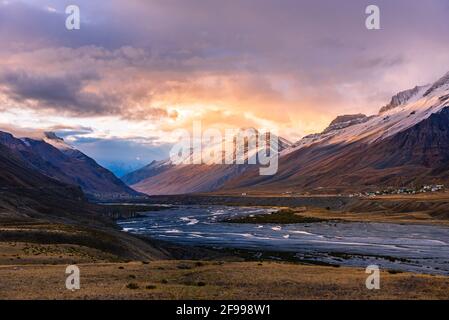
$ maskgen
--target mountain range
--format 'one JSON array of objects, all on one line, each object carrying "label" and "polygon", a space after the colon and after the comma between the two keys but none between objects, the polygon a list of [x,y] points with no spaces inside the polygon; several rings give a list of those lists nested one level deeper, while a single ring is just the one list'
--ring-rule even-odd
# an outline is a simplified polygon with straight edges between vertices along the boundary
[{"label": "mountain range", "polygon": [[[236,193],[259,192],[281,192],[334,193],[372,191],[387,187],[398,187],[417,186],[424,184],[449,184],[449,73],[436,82],[401,92],[392,97],[390,102],[381,108],[378,114],[369,116],[361,114],[339,116],[322,132],[306,136],[294,143],[278,137],[279,166],[277,174],[270,176],[261,176],[257,165],[215,164],[174,164],[170,160],[156,161],[119,179],[111,172],[80,151],[70,146],[52,132],[45,132],[41,138],[18,138],[9,133],[0,131],[0,147],[2,152],[0,176],[0,187],[5,190],[30,188],[52,190],[61,194],[68,192],[76,198],[86,197],[99,200],[139,197],[143,195],[163,195],[214,192]],[[254,149],[245,150],[246,160],[254,156],[261,147],[257,145]],[[207,152],[213,151],[218,145],[211,145]],[[194,154],[189,156],[193,161]]]},{"label": "mountain range", "polygon": [[286,143],[280,150],[278,173],[272,176],[260,176],[257,166],[243,165],[173,165],[169,160],[156,162],[123,177],[123,181],[139,191],[150,195],[191,193],[196,192],[271,192],[288,191],[320,193],[333,193],[374,190],[385,187],[402,187],[434,183],[449,184],[449,74],[449,73],[434,83],[416,87],[396,94],[387,105],[381,107],[377,115],[368,116],[361,114],[339,116],[321,133],[311,134],[292,144]]}]

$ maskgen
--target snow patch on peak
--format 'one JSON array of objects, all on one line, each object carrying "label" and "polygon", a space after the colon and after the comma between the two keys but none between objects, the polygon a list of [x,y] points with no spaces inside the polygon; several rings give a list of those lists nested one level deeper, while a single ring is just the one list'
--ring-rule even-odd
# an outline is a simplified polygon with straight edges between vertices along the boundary
[{"label": "snow patch on peak", "polygon": [[406,103],[410,101],[412,97],[417,96],[417,94],[426,86],[417,86],[412,89],[407,90],[400,92],[394,96],[392,98],[389,104],[388,104],[380,109],[379,114],[382,114],[397,107]]},{"label": "snow patch on peak", "polygon": [[[439,89],[445,89],[449,88],[449,72],[437,81],[424,93],[424,97],[428,96],[429,95],[435,91]],[[443,87],[445,88],[442,88]]]},{"label": "snow patch on peak", "polygon": [[170,166],[173,165],[172,161],[169,159],[164,159],[166,160],[162,160],[156,161],[158,160],[153,160],[151,163],[146,166],[146,168],[152,168],[150,169],[161,168],[166,166]]},{"label": "snow patch on peak", "polygon": [[331,131],[338,130],[357,124],[365,122],[370,118],[363,114],[355,114],[353,115],[345,115],[339,116],[331,122],[329,126],[323,131],[324,134],[329,132]]},{"label": "snow patch on peak", "polygon": [[20,139],[24,144],[25,146],[30,147],[31,147],[31,145],[28,138],[20,138]]},{"label": "snow patch on peak", "polygon": [[347,128],[357,125],[362,124],[370,120],[372,116],[369,117],[363,114],[354,114],[352,115],[345,115],[339,116],[333,120],[330,124],[324,131],[320,133],[310,134],[304,137],[300,140],[281,151],[280,155],[284,156],[302,148],[309,146],[316,143],[320,143],[324,141],[332,139],[333,137],[339,134],[339,132]]}]

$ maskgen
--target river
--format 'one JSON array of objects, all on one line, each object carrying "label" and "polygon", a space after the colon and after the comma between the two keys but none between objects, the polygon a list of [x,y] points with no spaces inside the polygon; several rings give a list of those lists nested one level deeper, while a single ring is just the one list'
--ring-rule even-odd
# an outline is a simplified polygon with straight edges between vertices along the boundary
[{"label": "river", "polygon": [[336,265],[366,267],[372,263],[386,269],[424,273],[449,275],[449,228],[429,225],[352,222],[327,222],[283,225],[269,224],[240,224],[223,222],[223,220],[235,217],[262,214],[270,214],[275,209],[260,208],[220,206],[174,206],[162,211],[144,213],[142,217],[118,221],[124,231],[184,245],[203,246],[219,249],[246,249],[255,252],[276,252],[289,253],[296,259]]}]

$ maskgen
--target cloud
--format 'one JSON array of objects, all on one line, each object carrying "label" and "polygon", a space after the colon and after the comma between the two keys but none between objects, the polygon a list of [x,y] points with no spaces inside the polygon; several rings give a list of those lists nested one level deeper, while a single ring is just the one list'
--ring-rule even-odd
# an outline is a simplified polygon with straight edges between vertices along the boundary
[{"label": "cloud", "polygon": [[61,137],[62,138],[74,136],[81,136],[90,134],[95,133],[93,129],[89,127],[79,126],[66,126],[58,125],[47,129],[47,131],[56,132],[57,136]]},{"label": "cloud", "polygon": [[35,103],[37,107],[46,108],[61,108],[68,112],[90,113],[94,114],[105,110],[107,105],[107,99],[96,94],[85,92],[83,90],[87,82],[99,78],[94,72],[84,71],[78,74],[47,75],[45,74],[32,74],[22,70],[17,71],[8,71],[0,73],[0,82],[3,88],[3,92],[13,100],[20,103]]},{"label": "cloud", "polygon": [[113,116],[128,120],[130,131],[140,131],[143,122],[159,129],[190,126],[192,120],[202,119],[210,125],[228,123],[244,126],[257,126],[270,122],[279,126],[292,138],[323,129],[334,116],[344,113],[374,113],[398,91],[436,79],[449,68],[448,43],[444,41],[449,30],[446,20],[448,6],[445,0],[420,1],[416,0],[376,1],[381,8],[382,30],[371,32],[364,27],[365,9],[369,1],[250,0],[246,1],[155,0],[150,2],[142,0],[96,2],[87,0],[78,0],[82,21],[81,30],[69,33],[64,26],[64,8],[72,1],[60,0],[11,1],[9,5],[2,5],[0,12],[0,42],[8,45],[0,47],[0,101],[6,100],[0,108],[38,111],[42,117],[58,114],[71,119],[76,118]]},{"label": "cloud", "polygon": [[[120,68],[126,64],[123,59],[130,59],[134,51],[129,48],[122,48],[125,55],[120,57],[120,53],[106,51],[99,48],[90,47],[79,50],[73,50],[68,48],[46,49],[15,56],[16,64],[0,63],[0,92],[10,100],[24,108],[37,109],[45,111],[51,110],[69,116],[104,116],[115,115],[125,118],[141,120],[168,117],[174,117],[164,109],[157,107],[152,107],[149,103],[151,99],[151,91],[147,80],[131,82],[133,78],[139,76],[139,70],[132,68],[122,72]],[[35,67],[34,60],[46,54],[40,61],[39,67]],[[63,54],[53,61],[52,57],[58,56],[58,52]],[[79,59],[83,58],[88,60],[80,63]],[[121,72],[123,78],[119,77]]]}]

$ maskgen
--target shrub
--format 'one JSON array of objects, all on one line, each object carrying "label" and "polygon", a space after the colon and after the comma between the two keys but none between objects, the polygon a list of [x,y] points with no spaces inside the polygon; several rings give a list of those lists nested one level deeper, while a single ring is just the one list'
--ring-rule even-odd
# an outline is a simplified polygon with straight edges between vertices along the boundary
[{"label": "shrub", "polygon": [[398,270],[388,270],[388,273],[393,274],[397,274],[404,273],[402,271]]},{"label": "shrub", "polygon": [[139,285],[136,283],[129,283],[126,287],[129,289],[136,290],[134,289],[139,289]]}]

